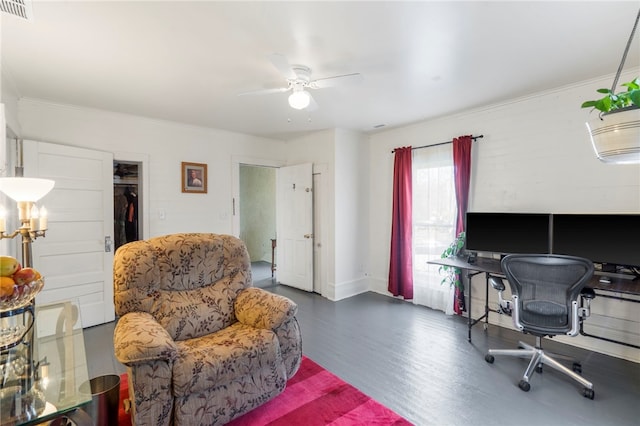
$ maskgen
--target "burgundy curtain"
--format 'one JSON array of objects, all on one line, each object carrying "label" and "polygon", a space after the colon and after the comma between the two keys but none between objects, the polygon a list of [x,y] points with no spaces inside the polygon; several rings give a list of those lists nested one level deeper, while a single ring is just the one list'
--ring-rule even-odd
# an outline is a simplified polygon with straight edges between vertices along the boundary
[{"label": "burgundy curtain", "polygon": [[392,226],[391,246],[388,290],[395,296],[401,295],[406,299],[413,299],[412,239],[412,147],[395,148],[394,169]]},{"label": "burgundy curtain", "polygon": [[[464,223],[467,210],[470,181],[472,136],[461,136],[453,140],[453,154],[457,210],[456,227],[455,236],[457,237],[459,233],[464,231],[465,227]],[[457,286],[455,290],[454,311],[460,315],[466,310],[464,294]]]}]

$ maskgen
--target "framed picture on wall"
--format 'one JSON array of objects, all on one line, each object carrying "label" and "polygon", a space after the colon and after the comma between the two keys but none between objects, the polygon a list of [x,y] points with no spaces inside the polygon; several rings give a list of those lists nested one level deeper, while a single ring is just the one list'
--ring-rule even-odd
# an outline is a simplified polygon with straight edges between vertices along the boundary
[{"label": "framed picture on wall", "polygon": [[182,184],[182,193],[207,193],[207,165],[202,163],[181,162]]}]

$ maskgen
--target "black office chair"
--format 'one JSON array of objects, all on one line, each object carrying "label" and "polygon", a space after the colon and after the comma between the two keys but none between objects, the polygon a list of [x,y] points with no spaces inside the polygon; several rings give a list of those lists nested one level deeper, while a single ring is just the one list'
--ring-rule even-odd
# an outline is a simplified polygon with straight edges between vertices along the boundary
[{"label": "black office chair", "polygon": [[[526,334],[533,334],[536,338],[535,347],[519,341],[519,349],[489,349],[485,359],[489,364],[495,361],[494,355],[503,355],[532,358],[518,386],[524,391],[530,391],[530,378],[534,371],[542,373],[542,365],[546,364],[576,380],[584,387],[582,393],[586,398],[594,399],[593,384],[581,376],[581,364],[573,361],[572,370],[559,363],[550,354],[543,351],[541,343],[543,337],[559,335],[575,336],[579,333],[580,322],[590,314],[590,301],[596,296],[592,289],[584,287],[593,275],[594,267],[590,260],[571,256],[552,255],[515,254],[504,257],[501,263],[503,272],[506,276],[512,292],[512,300],[508,301],[502,298],[502,292],[505,288],[502,278],[490,276],[490,283],[499,293],[500,311],[511,315],[516,328]],[[553,355],[558,358],[566,358],[557,355]]]}]

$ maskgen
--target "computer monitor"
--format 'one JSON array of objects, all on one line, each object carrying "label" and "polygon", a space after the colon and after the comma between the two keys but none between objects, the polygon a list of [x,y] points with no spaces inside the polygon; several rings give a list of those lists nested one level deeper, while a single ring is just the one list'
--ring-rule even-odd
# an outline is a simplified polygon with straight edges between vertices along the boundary
[{"label": "computer monitor", "polygon": [[640,267],[640,214],[553,214],[553,230],[552,251],[556,254],[572,255],[586,258],[591,260],[595,263],[607,264],[612,266],[633,267]]},{"label": "computer monitor", "polygon": [[466,212],[466,240],[465,249],[470,252],[485,252],[503,254],[525,253],[540,254],[550,254],[550,214],[536,213],[501,213],[479,212]]}]

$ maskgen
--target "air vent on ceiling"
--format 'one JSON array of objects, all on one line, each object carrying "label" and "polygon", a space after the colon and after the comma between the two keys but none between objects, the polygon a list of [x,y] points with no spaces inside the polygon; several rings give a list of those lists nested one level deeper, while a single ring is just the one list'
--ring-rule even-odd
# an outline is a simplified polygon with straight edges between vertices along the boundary
[{"label": "air vent on ceiling", "polygon": [[32,0],[0,0],[0,11],[22,18],[26,20],[33,20],[32,4]]}]

